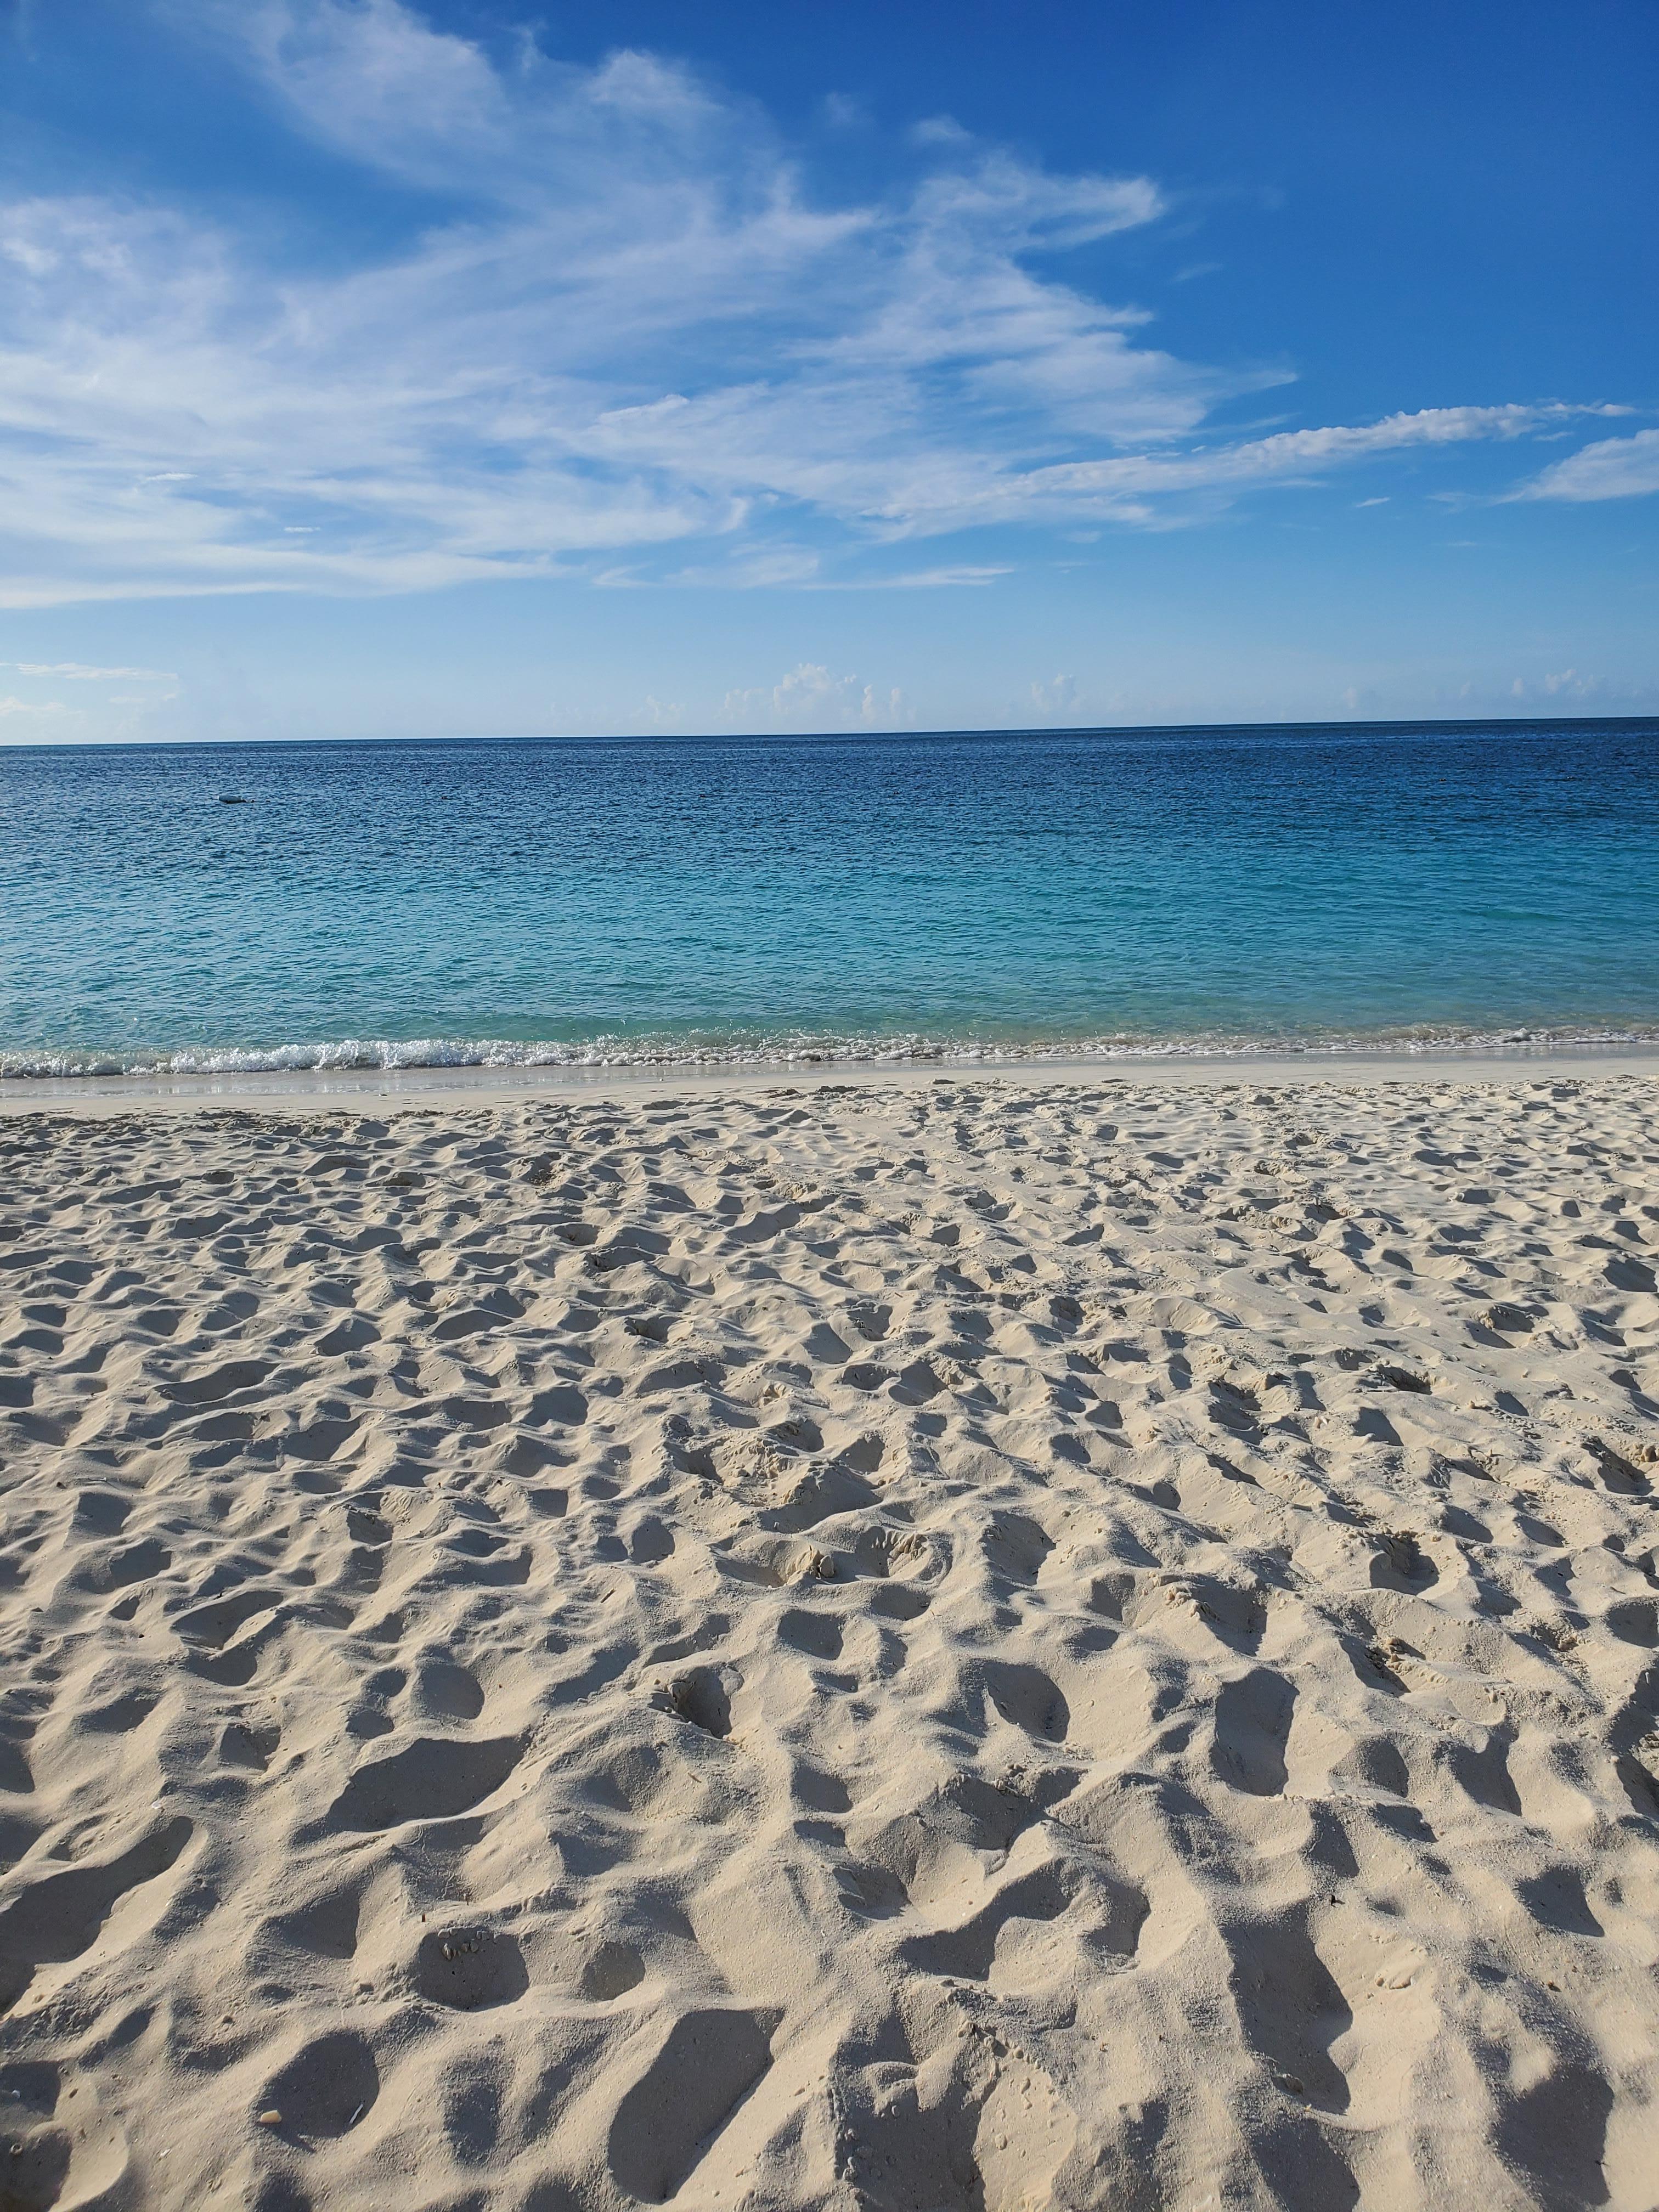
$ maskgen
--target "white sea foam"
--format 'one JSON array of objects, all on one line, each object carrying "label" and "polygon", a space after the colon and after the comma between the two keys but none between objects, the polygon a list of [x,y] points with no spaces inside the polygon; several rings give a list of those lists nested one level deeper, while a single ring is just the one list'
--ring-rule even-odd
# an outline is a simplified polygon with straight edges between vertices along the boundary
[{"label": "white sea foam", "polygon": [[1255,1057],[1548,1052],[1659,1045],[1659,1030],[1642,1028],[1569,1027],[1479,1030],[1425,1026],[1407,1030],[1273,1034],[1223,1033],[986,1040],[897,1035],[881,1036],[781,1035],[738,1039],[602,1037],[587,1041],[417,1038],[359,1039],[113,1053],[0,1050],[0,1079],[58,1079],[123,1076],[197,1076],[464,1068],[609,1070],[744,1070],[823,1066],[1002,1065],[1157,1059],[1180,1060]]}]

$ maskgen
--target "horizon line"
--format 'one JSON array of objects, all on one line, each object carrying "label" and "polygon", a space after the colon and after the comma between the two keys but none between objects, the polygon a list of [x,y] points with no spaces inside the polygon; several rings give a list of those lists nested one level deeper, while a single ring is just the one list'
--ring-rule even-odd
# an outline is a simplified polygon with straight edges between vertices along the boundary
[{"label": "horizon line", "polygon": [[444,746],[459,744],[691,744],[920,741],[935,739],[1235,736],[1271,732],[1541,732],[1571,727],[1659,731],[1659,709],[1639,715],[1603,715],[1387,717],[1178,723],[981,726],[918,729],[590,732],[453,733],[429,735],[166,738],[8,742],[0,738],[0,755],[72,751],[105,753],[123,750],[198,751],[301,747]]}]

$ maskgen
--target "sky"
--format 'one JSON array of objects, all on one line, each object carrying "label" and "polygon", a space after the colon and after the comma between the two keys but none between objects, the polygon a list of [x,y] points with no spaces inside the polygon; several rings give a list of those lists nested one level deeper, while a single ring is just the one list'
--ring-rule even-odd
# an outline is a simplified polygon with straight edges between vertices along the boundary
[{"label": "sky", "polygon": [[621,0],[580,8],[507,0],[0,0],[0,743],[879,730],[1659,712],[1659,136],[1650,118],[1659,21],[1653,2],[1193,0],[1170,9],[1103,0]]}]

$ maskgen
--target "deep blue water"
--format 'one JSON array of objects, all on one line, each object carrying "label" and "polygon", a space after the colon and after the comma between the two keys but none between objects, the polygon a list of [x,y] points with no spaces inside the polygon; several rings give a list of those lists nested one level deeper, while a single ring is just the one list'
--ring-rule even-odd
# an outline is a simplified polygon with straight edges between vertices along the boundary
[{"label": "deep blue water", "polygon": [[1169,1048],[1659,1033],[1659,726],[1576,722],[857,738],[252,745],[0,750],[0,1072],[791,1054]]}]

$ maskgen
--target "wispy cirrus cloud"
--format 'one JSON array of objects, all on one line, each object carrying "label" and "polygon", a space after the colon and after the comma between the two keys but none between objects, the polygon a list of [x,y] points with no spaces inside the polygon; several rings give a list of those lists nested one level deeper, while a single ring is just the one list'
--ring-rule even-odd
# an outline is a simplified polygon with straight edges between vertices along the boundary
[{"label": "wispy cirrus cloud", "polygon": [[1207,428],[1220,404],[1285,380],[1283,373],[1184,362],[1152,343],[1144,311],[1098,298],[1066,258],[1159,222],[1166,197],[1148,178],[1054,174],[939,124],[917,135],[904,183],[850,202],[813,185],[763,111],[652,55],[623,52],[589,69],[550,60],[528,39],[506,60],[430,25],[402,0],[154,0],[173,34],[204,48],[294,133],[422,198],[421,227],[355,264],[278,265],[262,231],[137,196],[40,197],[0,208],[0,522],[11,605],[170,592],[396,592],[490,578],[576,574],[804,587],[984,582],[995,565],[966,561],[860,574],[854,557],[896,542],[997,525],[1157,524],[1411,448],[1518,438],[1566,422],[1570,411],[1514,405],[1429,409],[1365,425],[1226,437]]},{"label": "wispy cirrus cloud", "polygon": [[0,667],[7,667],[25,677],[81,681],[117,680],[171,683],[179,680],[174,673],[142,667],[119,666],[106,667],[73,662],[46,663],[0,662]]},{"label": "wispy cirrus cloud", "polygon": [[55,701],[40,702],[27,702],[12,696],[0,696],[0,718],[42,718],[62,715],[70,711],[63,702]]},{"label": "wispy cirrus cloud", "polygon": [[1518,499],[1587,502],[1650,495],[1659,491],[1659,429],[1650,429],[1595,442],[1547,468],[1513,495]]}]

